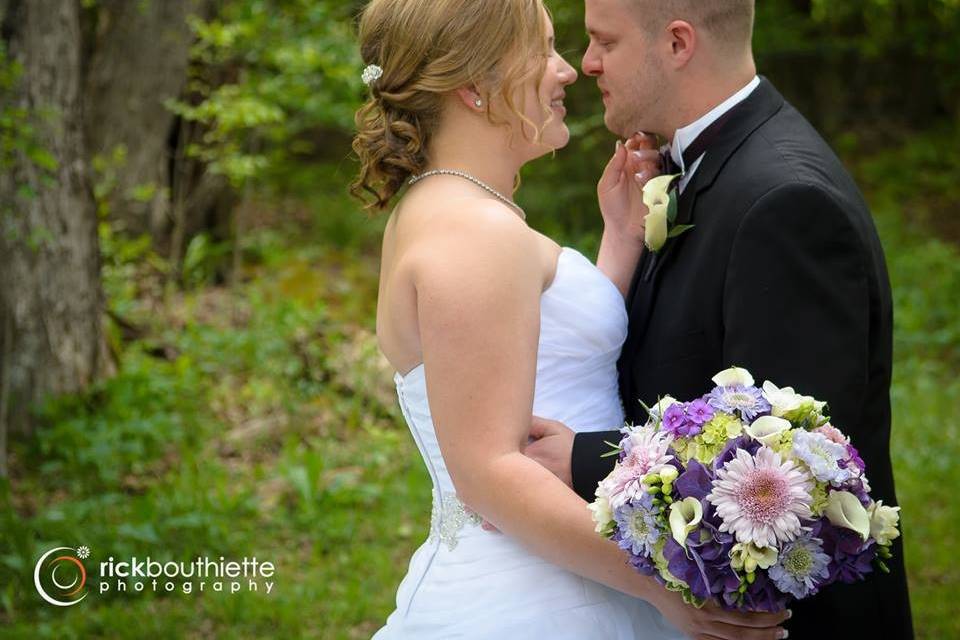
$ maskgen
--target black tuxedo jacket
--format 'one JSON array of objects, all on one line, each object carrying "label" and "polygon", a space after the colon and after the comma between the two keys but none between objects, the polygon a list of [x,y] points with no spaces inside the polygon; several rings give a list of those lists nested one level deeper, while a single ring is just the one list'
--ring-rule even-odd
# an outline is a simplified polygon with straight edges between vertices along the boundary
[{"label": "black tuxedo jacket", "polygon": [[[849,435],[865,461],[874,499],[896,505],[889,446],[891,416],[889,395],[892,361],[892,303],[884,255],[870,213],[856,185],[833,152],[812,127],[765,79],[737,108],[709,144],[703,160],[679,198],[677,224],[695,224],[695,228],[669,241],[657,255],[646,252],[639,263],[627,300],[629,331],[619,364],[621,396],[628,420],[641,425],[647,418],[640,401],[650,405],[665,394],[688,401],[710,390],[714,374],[733,365],[749,368],[759,384],[767,380],[828,402],[832,423]],[[897,539],[889,576],[878,571],[856,585],[835,585],[792,607],[791,638],[877,637],[903,639],[913,636],[902,549]],[[599,456],[610,449],[602,441],[619,441],[618,432],[577,435],[572,456],[574,489],[590,502],[598,483],[612,468],[615,458]]]}]

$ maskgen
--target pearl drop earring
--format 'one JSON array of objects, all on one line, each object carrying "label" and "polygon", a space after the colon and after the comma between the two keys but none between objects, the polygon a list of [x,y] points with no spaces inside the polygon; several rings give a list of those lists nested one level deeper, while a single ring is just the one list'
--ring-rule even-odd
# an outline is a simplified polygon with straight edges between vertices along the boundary
[{"label": "pearl drop earring", "polygon": [[477,108],[481,108],[483,105],[483,101],[479,98],[478,97],[475,101],[475,105]]}]

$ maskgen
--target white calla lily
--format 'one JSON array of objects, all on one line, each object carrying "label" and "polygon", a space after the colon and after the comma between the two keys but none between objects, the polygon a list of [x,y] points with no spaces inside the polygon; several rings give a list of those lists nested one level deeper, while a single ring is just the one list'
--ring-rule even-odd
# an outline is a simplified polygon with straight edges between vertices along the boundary
[{"label": "white calla lily", "polygon": [[748,370],[738,367],[731,367],[715,375],[712,380],[717,386],[726,387],[741,385],[748,387],[753,386],[755,382],[753,377]]},{"label": "white calla lily", "polygon": [[673,538],[682,546],[685,548],[685,542],[687,537],[690,532],[697,528],[702,519],[703,513],[702,506],[699,500],[692,497],[688,497],[681,501],[673,503],[670,508],[669,522]]},{"label": "white calla lily", "polygon": [[806,396],[798,393],[791,387],[779,388],[770,381],[765,381],[762,387],[764,397],[771,404],[773,416],[782,417],[793,411],[797,411],[806,405],[818,412],[822,411],[827,403],[818,401],[811,396]]},{"label": "white calla lily", "polygon": [[663,175],[650,180],[643,186],[643,202],[648,209],[648,213],[645,218],[645,244],[652,251],[658,251],[666,242],[669,230],[669,218],[668,214],[670,199],[670,187],[676,175]]},{"label": "white calla lily", "polygon": [[655,207],[649,207],[650,211],[645,218],[645,244],[648,249],[655,252],[662,248],[666,241],[668,233],[667,206],[657,206]]},{"label": "white calla lily", "polygon": [[643,186],[643,201],[646,206],[652,210],[655,206],[666,206],[669,202],[669,193],[670,187],[677,175],[661,175],[650,180]]},{"label": "white calla lily", "polygon": [[870,516],[857,497],[850,492],[842,491],[833,491],[828,497],[825,513],[831,523],[837,526],[846,528],[855,531],[865,540],[869,537],[871,528]]},{"label": "white calla lily", "polygon": [[783,418],[771,416],[762,416],[745,428],[745,432],[754,439],[771,448],[779,442],[780,434],[791,429],[791,423]]},{"label": "white calla lily", "polygon": [[668,395],[659,399],[653,408],[657,415],[662,416],[666,411],[669,407],[678,402],[679,401],[672,396]]},{"label": "white calla lily", "polygon": [[781,417],[787,412],[798,409],[802,403],[803,397],[796,393],[792,387],[779,388],[770,381],[765,381],[762,386],[763,394],[767,401],[771,404],[773,416]]}]

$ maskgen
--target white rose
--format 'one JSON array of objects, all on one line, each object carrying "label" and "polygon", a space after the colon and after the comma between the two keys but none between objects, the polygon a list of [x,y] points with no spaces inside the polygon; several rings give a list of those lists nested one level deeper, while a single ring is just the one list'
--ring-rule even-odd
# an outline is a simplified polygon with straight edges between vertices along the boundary
[{"label": "white rose", "polygon": [[598,496],[594,502],[587,505],[592,514],[593,519],[596,524],[595,531],[603,535],[613,523],[613,512],[609,501],[606,497]]},{"label": "white rose", "polygon": [[901,534],[898,529],[900,507],[894,507],[884,506],[880,500],[868,507],[868,511],[870,518],[870,536],[874,538],[879,545],[888,545]]}]

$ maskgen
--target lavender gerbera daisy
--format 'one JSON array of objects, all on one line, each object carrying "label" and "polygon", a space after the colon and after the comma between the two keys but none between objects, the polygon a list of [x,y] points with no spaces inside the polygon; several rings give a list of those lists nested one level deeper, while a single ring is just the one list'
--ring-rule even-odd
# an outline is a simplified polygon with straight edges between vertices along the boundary
[{"label": "lavender gerbera daisy", "polygon": [[708,396],[707,400],[710,406],[717,410],[735,415],[739,414],[741,418],[747,422],[752,422],[757,416],[771,411],[771,405],[762,394],[761,390],[753,386],[736,385],[732,386],[719,386],[713,389]]},{"label": "lavender gerbera daisy", "polygon": [[788,593],[799,599],[816,593],[821,585],[828,581],[830,574],[829,569],[830,557],[824,553],[821,540],[807,535],[785,545],[779,555],[777,563],[768,570],[769,577],[782,592]]},{"label": "lavender gerbera daisy", "polygon": [[789,460],[783,461],[778,453],[767,447],[761,447],[753,457],[746,450],[738,450],[735,457],[718,470],[713,489],[706,499],[716,507],[716,513],[723,521],[718,530],[732,532],[739,543],[751,542],[760,547],[774,547],[779,543],[795,539],[801,532],[800,518],[810,518],[812,481],[805,471]]},{"label": "lavender gerbera daisy", "polygon": [[618,529],[617,539],[619,547],[629,551],[636,556],[649,556],[653,554],[654,547],[661,535],[657,525],[656,516],[651,505],[646,505],[641,501],[634,501],[623,505],[614,511],[614,516]]},{"label": "lavender gerbera daisy", "polygon": [[832,441],[825,434],[798,430],[793,433],[792,451],[794,455],[808,466],[812,474],[818,481],[831,483],[836,486],[850,478],[852,474],[843,463],[848,459],[848,451],[846,446]]}]

